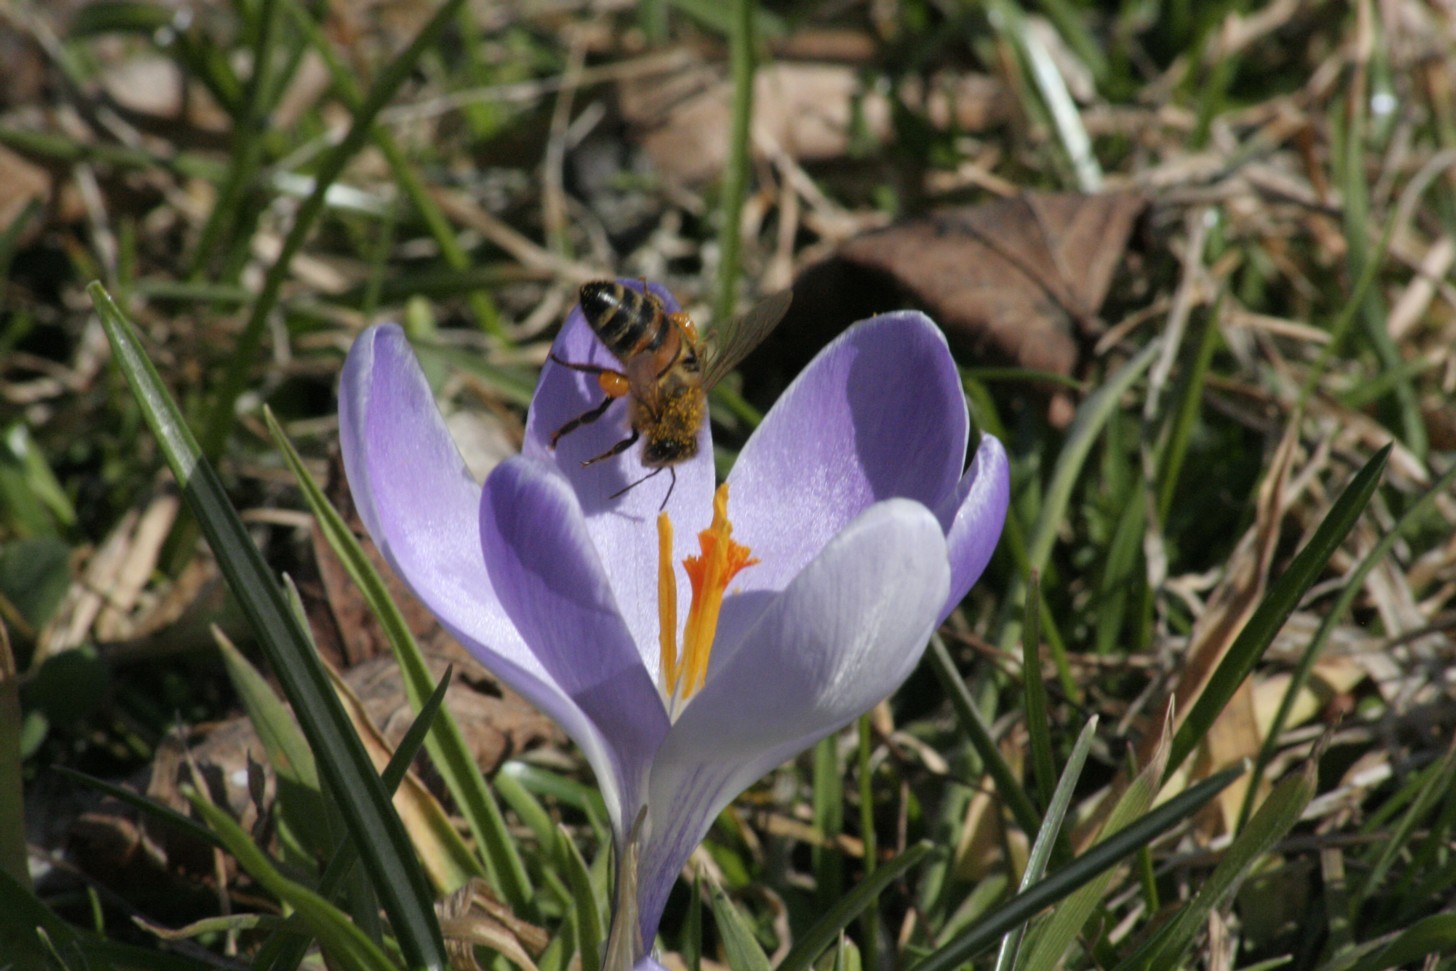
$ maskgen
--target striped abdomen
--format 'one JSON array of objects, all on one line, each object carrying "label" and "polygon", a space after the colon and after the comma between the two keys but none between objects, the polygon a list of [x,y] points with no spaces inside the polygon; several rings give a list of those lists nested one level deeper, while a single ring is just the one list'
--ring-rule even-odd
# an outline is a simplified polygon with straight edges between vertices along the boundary
[{"label": "striped abdomen", "polygon": [[674,331],[662,303],[654,296],[608,280],[584,284],[580,290],[580,303],[587,322],[609,350],[624,362],[643,354],[655,355]]}]

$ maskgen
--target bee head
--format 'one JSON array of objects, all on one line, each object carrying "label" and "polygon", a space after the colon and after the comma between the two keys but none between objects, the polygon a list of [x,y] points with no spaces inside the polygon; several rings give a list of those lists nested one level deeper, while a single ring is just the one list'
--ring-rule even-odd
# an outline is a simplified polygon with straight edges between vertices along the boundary
[{"label": "bee head", "polygon": [[697,454],[698,444],[696,436],[684,438],[651,438],[645,443],[642,456],[643,464],[649,467],[660,468],[673,465],[691,458]]}]

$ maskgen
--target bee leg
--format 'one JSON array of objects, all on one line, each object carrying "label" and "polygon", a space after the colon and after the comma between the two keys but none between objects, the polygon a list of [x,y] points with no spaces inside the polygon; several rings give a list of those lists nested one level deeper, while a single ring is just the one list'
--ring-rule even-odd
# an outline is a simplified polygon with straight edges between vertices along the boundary
[{"label": "bee leg", "polygon": [[669,465],[657,468],[609,496],[608,499],[616,499],[637,486],[656,476],[666,469],[670,473],[671,479],[669,488],[658,510],[663,511],[675,487],[676,479],[675,468]]},{"label": "bee leg", "polygon": [[550,448],[554,449],[559,439],[566,434],[583,425],[592,423],[602,416],[607,409],[616,399],[608,396],[597,406],[569,421],[554,432],[550,440]]},{"label": "bee leg", "polygon": [[551,354],[549,359],[566,368],[584,373],[596,375],[601,389],[611,398],[622,397],[630,392],[630,382],[626,374],[613,368],[598,365],[565,361]]},{"label": "bee leg", "polygon": [[632,432],[627,438],[620,441],[606,451],[592,458],[582,462],[582,466],[585,467],[620,454],[628,449],[640,439],[640,433],[634,428]]},{"label": "bee leg", "polygon": [[619,373],[614,369],[594,364],[570,362],[560,358],[551,352],[549,359],[559,365],[580,372],[599,375],[605,373]]}]

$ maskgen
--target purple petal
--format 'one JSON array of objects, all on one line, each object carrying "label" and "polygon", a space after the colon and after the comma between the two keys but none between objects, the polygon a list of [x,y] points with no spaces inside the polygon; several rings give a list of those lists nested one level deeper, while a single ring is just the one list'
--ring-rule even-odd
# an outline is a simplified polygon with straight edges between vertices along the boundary
[{"label": "purple petal", "polygon": [[914,498],[933,511],[944,507],[954,492],[964,464],[968,417],[958,375],[941,332],[923,314],[908,311],[882,315],[856,324],[825,348],[781,397],[744,448],[729,477],[735,501],[735,533],[765,564],[744,575],[744,588],[778,589],[848,522],[874,502],[893,497]]},{"label": "purple petal", "polygon": [[998,439],[984,434],[970,467],[960,482],[947,538],[951,567],[950,594],[938,620],[943,621],[980,577],[990,559],[1002,532],[1008,508],[1010,487],[1007,455]]},{"label": "purple petal", "polygon": [[565,724],[592,763],[620,834],[624,834],[639,806],[650,761],[669,724],[655,684],[642,665],[637,646],[622,619],[616,601],[570,485],[554,467],[522,456],[506,460],[488,476],[481,499],[479,535],[490,579],[505,610],[547,676],[588,719],[591,731]]},{"label": "purple petal", "polygon": [[604,787],[619,785],[595,724],[542,665],[508,617],[488,573],[481,543],[480,510],[483,489],[473,481],[450,437],[420,367],[402,331],[392,324],[369,329],[356,341],[346,361],[340,389],[341,448],[350,485],[362,520],[391,566],[447,629],[496,676],[563,726],[589,752],[595,752]]},{"label": "purple petal", "polygon": [[746,598],[770,598],[768,604],[752,611],[757,618],[751,629],[721,630],[708,681],[670,730],[654,762],[649,800],[651,832],[638,873],[643,939],[650,939],[675,876],[718,812],[743,789],[778,764],[863,713],[899,686],[917,664],[949,589],[950,573],[941,526],[924,506],[904,500],[891,500],[873,506],[842,531],[779,595],[744,593]]},{"label": "purple petal", "polygon": [[[613,499],[610,495],[654,471],[641,463],[642,447],[640,441],[621,454],[584,468],[581,463],[606,451],[629,436],[626,399],[613,403],[602,417],[563,436],[554,451],[548,445],[554,432],[604,399],[595,376],[566,368],[547,360],[528,417],[524,455],[555,465],[570,483],[580,502],[590,535],[603,561],[611,564],[610,579],[623,616],[637,643],[652,647],[643,661],[651,673],[657,670],[656,516],[671,487],[667,510],[676,524],[707,522],[715,480],[709,424],[705,421],[699,435],[697,456],[659,474]],[[551,352],[562,360],[620,369],[621,365],[592,332],[578,306],[572,310]],[[694,551],[692,530],[680,526],[675,535],[675,561]],[[648,284],[649,290],[662,300],[670,313],[681,309],[669,291],[655,284]],[[641,281],[622,279],[620,283],[641,290]]]},{"label": "purple petal", "polygon": [[479,485],[472,479],[449,434],[428,385],[401,328],[385,324],[365,331],[350,349],[341,380],[339,408],[341,447],[347,477],[362,521],[393,569],[448,629],[477,653],[488,666],[497,656],[541,674],[492,592],[478,540]]}]

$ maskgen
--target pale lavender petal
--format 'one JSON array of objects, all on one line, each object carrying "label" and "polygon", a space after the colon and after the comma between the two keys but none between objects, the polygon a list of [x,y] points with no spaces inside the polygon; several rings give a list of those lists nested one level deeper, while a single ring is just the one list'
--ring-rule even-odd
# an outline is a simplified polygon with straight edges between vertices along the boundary
[{"label": "pale lavender petal", "polygon": [[755,625],[718,644],[705,688],[690,703],[669,732],[653,765],[649,802],[651,831],[638,873],[643,937],[654,934],[666,896],[679,870],[722,807],[765,772],[861,714],[899,686],[917,664],[949,589],[950,571],[941,526],[925,507],[903,499],[875,504],[851,523],[779,595],[745,594],[771,601],[755,611]]},{"label": "pale lavender petal", "polygon": [[1010,487],[1007,455],[998,439],[984,434],[971,464],[959,485],[947,540],[951,566],[950,594],[938,620],[943,621],[980,577],[989,561],[1002,532],[1008,508]]},{"label": "pale lavender petal", "polygon": [[[424,376],[403,332],[395,325],[369,328],[355,343],[347,359],[340,386],[340,436],[346,472],[361,519],[393,569],[448,630],[498,678],[563,726],[568,733],[610,768],[596,725],[545,669],[509,619],[493,587],[482,550],[479,522],[482,491],[470,476],[447,431]],[[604,779],[603,785],[619,785],[616,779]]]},{"label": "pale lavender petal", "polygon": [[640,804],[649,763],[669,724],[655,684],[643,668],[635,642],[622,619],[604,569],[569,484],[554,467],[520,455],[501,464],[487,477],[480,506],[479,533],[489,577],[503,608],[547,674],[585,716],[591,730],[565,724],[594,767],[620,835],[625,834]]},{"label": "pale lavender petal", "polygon": [[486,571],[477,526],[481,488],[471,477],[448,432],[424,376],[401,328],[384,324],[365,331],[350,350],[342,376],[339,397],[341,451],[354,502],[369,533],[395,571],[451,632],[499,674],[497,660],[506,661],[532,679],[545,677],[494,596]]},{"label": "pale lavender petal", "polygon": [[728,479],[733,488],[735,533],[764,563],[743,576],[744,589],[779,589],[850,520],[874,502],[893,497],[913,498],[934,511],[944,507],[954,493],[963,468],[969,421],[958,375],[941,332],[922,313],[906,311],[878,316],[854,325],[821,352],[777,402],[742,451]]},{"label": "pale lavender petal", "polygon": [[[679,527],[675,534],[675,563],[696,550],[693,531],[685,523],[707,524],[715,481],[709,423],[705,421],[699,436],[699,454],[612,499],[611,494],[653,471],[641,463],[642,446],[639,441],[622,454],[583,468],[581,462],[604,452],[630,435],[626,399],[614,403],[602,417],[563,436],[555,450],[549,448],[551,434],[604,399],[595,376],[568,369],[547,360],[528,417],[523,454],[555,465],[570,483],[580,502],[590,535],[603,561],[611,565],[609,576],[622,614],[637,643],[644,646],[643,663],[655,678],[658,665],[657,645],[656,515],[671,486],[667,510]],[[620,364],[594,335],[578,307],[572,310],[553,348],[553,355],[565,361],[620,368]],[[647,284],[672,313],[680,308],[667,290],[655,284]],[[622,284],[641,290],[642,281],[622,279]]]}]

